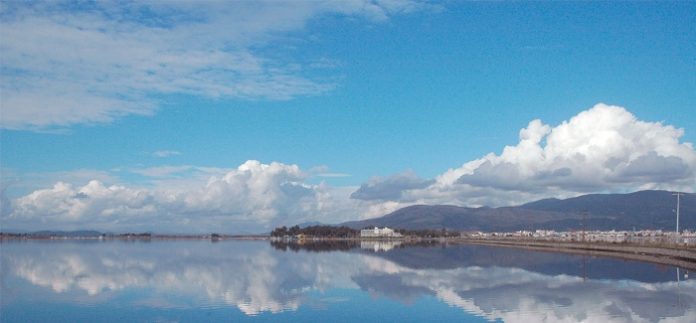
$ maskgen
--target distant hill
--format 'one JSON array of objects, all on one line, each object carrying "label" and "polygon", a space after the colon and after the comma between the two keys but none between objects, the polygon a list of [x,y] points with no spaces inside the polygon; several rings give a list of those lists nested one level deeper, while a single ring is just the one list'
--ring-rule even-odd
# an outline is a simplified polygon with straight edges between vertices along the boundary
[{"label": "distant hill", "polygon": [[304,222],[297,225],[301,228],[305,228],[313,226],[319,226],[324,225],[323,223],[316,221],[307,221],[309,222]]},{"label": "distant hill", "polygon": [[[676,207],[676,197],[666,191],[641,191],[627,194],[591,194],[568,199],[546,199],[512,207],[488,208],[472,208],[444,205],[418,205],[403,208],[381,217],[367,220],[346,222],[342,224],[357,229],[374,226],[384,226],[407,229],[438,229],[445,228],[455,230],[506,231],[530,229],[581,230],[584,224],[588,229],[612,230],[651,229],[674,230],[676,216],[673,211]],[[684,194],[681,198],[680,228],[692,230],[696,229],[696,194]]]}]

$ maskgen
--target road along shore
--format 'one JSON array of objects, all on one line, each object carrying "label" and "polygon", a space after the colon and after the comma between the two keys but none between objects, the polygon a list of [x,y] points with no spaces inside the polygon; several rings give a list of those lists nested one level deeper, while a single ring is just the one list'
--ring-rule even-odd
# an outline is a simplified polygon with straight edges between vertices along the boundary
[{"label": "road along shore", "polygon": [[658,246],[631,244],[627,244],[568,242],[530,240],[494,239],[465,239],[456,239],[461,243],[496,246],[530,249],[534,250],[560,252],[596,256],[609,257],[640,261],[675,266],[692,271],[696,271],[696,249],[692,248],[664,247]]}]

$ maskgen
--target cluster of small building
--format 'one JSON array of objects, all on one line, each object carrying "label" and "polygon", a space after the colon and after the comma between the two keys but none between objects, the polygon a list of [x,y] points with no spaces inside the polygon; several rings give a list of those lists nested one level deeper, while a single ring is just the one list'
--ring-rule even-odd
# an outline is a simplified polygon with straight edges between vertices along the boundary
[{"label": "cluster of small building", "polygon": [[679,233],[671,231],[653,230],[625,231],[566,231],[542,230],[528,231],[524,230],[513,232],[486,232],[464,233],[461,236],[465,238],[486,239],[509,238],[530,239],[548,241],[573,242],[597,242],[620,243],[675,243],[679,244],[696,245],[696,231],[692,231],[686,230]]}]

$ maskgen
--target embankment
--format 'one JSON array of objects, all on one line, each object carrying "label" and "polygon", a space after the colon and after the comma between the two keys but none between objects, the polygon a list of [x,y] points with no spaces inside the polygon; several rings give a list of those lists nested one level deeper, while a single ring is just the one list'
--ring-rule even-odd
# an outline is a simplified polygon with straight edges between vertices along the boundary
[{"label": "embankment", "polygon": [[560,252],[627,259],[676,266],[696,272],[696,248],[691,248],[667,247],[659,246],[617,243],[618,244],[606,243],[562,242],[554,241],[522,240],[502,239],[459,239],[458,241],[464,243],[508,247],[531,249],[536,250]]}]

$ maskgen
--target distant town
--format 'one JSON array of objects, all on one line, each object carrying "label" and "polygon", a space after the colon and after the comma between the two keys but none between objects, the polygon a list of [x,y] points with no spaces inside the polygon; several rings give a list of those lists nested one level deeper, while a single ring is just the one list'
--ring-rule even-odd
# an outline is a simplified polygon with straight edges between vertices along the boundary
[{"label": "distant town", "polygon": [[565,242],[587,242],[591,243],[596,242],[607,243],[674,244],[688,246],[696,246],[696,231],[685,230],[679,233],[673,231],[653,230],[625,231],[601,231],[597,230],[593,231],[565,231],[559,232],[552,230],[537,230],[533,231],[499,232],[486,232],[464,233],[461,236],[465,238],[482,239],[501,239],[499,238],[512,239]]}]

